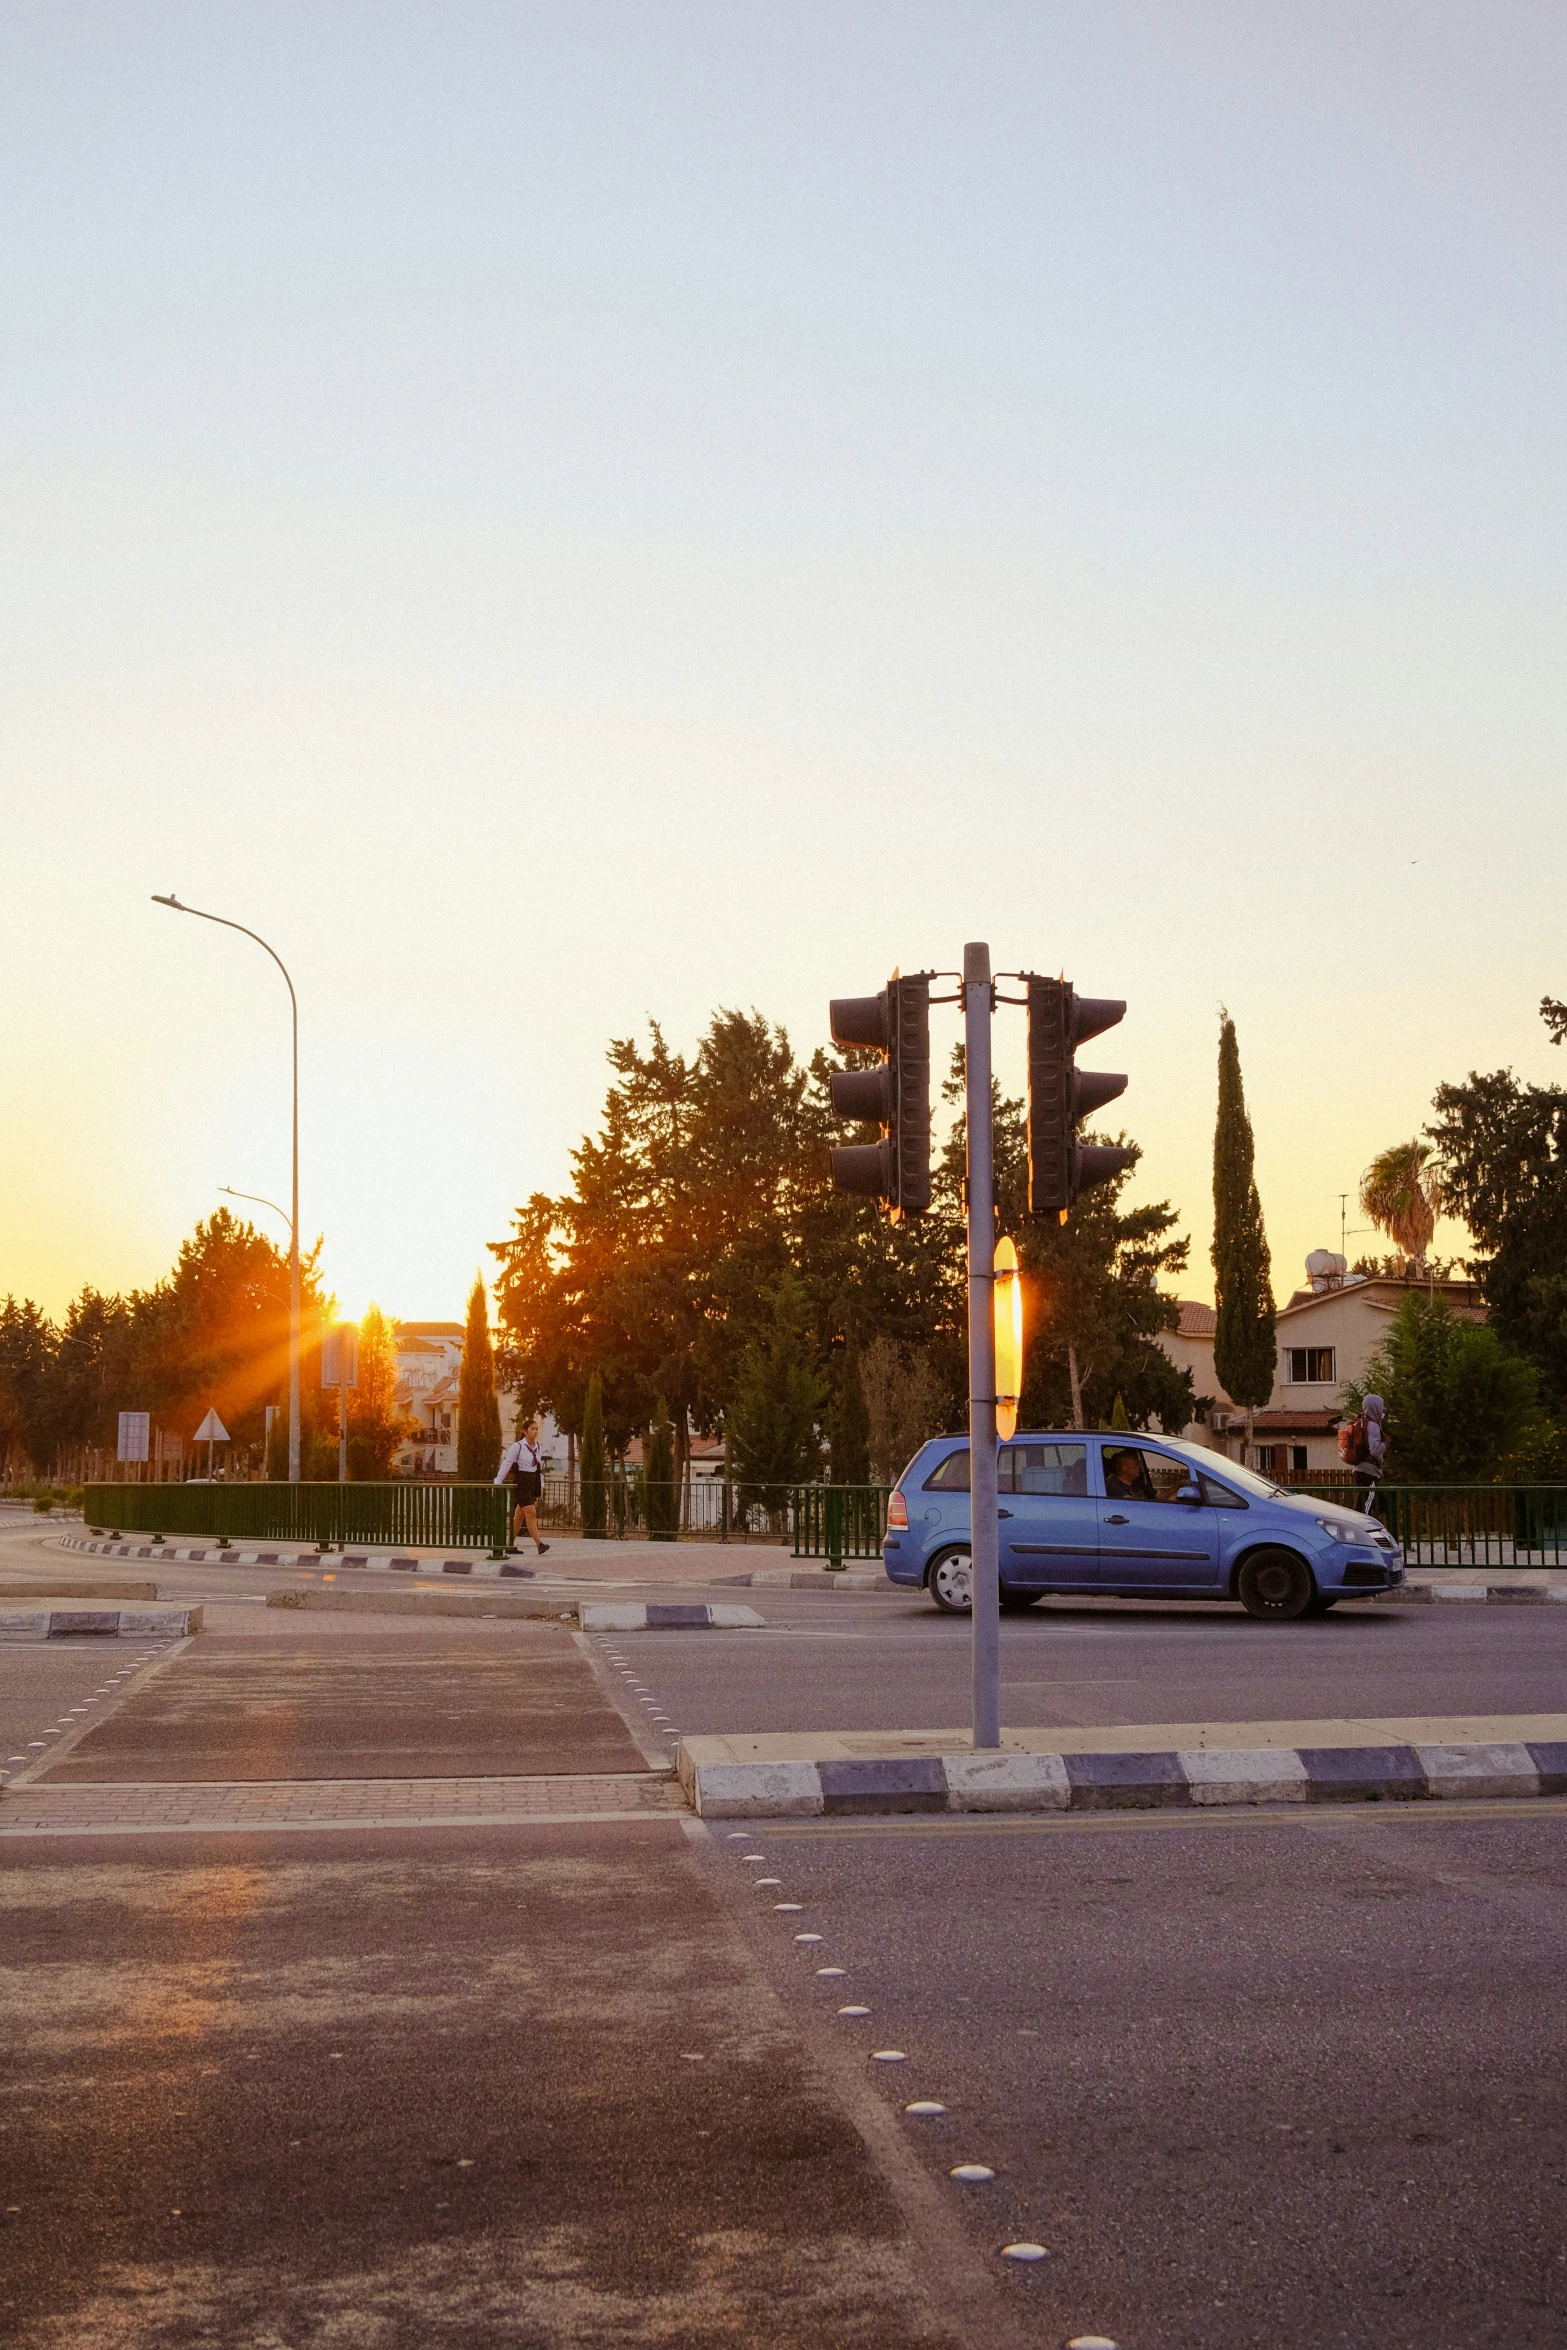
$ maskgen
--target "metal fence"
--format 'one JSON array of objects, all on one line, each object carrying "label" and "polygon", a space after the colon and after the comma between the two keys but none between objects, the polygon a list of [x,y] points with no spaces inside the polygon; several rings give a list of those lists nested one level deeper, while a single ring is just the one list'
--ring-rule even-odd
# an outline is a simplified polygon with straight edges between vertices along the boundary
[{"label": "metal fence", "polygon": [[422,1484],[409,1481],[290,1483],[237,1481],[208,1484],[87,1484],[82,1513],[88,1528],[105,1532],[203,1536],[226,1543],[262,1541],[329,1546],[503,1551],[508,1536],[509,1496],[505,1489],[486,1484]]},{"label": "metal fence", "polygon": [[[412,1482],[88,1484],[82,1512],[87,1526],[107,1532],[354,1547],[504,1551],[509,1539],[511,1491],[491,1485]],[[1388,1485],[1380,1488],[1375,1506],[1412,1567],[1537,1568],[1567,1565],[1567,1485]],[[748,1486],[706,1478],[692,1481],[682,1497],[681,1540],[786,1545],[795,1558],[823,1558],[833,1565],[880,1556],[890,1487]],[[605,1539],[647,1540],[646,1488],[639,1473],[611,1476],[603,1490]],[[543,1531],[580,1532],[583,1526],[581,1485],[564,1477],[548,1477],[538,1507]],[[1351,1480],[1326,1479],[1291,1489],[1358,1509],[1365,1489]]]},{"label": "metal fence", "polygon": [[[320,1546],[504,1551],[510,1538],[511,1490],[500,1486],[400,1481],[385,1482],[120,1484],[89,1483],[84,1490],[84,1522],[99,1532],[202,1537],[228,1545],[261,1541]],[[758,1486],[695,1478],[680,1496],[680,1540],[788,1545],[796,1557],[824,1557],[831,1563],[879,1555],[890,1488]],[[615,1473],[605,1481],[596,1513],[606,1540],[648,1539],[647,1487],[640,1472]],[[537,1511],[541,1532],[582,1533],[583,1493],[578,1479],[545,1477]]]}]

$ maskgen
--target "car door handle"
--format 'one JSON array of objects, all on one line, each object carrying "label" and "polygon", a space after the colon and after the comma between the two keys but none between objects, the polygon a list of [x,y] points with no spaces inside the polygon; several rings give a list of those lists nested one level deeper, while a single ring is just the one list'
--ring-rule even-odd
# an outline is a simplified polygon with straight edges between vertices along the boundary
[{"label": "car door handle", "polygon": [[1125,1515],[1117,1513],[1111,1513],[1107,1517],[1105,1522],[1111,1525],[1124,1525],[1130,1522]]}]

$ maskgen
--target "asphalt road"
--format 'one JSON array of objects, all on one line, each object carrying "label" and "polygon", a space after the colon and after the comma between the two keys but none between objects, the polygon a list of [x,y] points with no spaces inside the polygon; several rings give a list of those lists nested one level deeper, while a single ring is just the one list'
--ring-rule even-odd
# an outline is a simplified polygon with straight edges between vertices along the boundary
[{"label": "asphalt road", "polygon": [[229,2350],[238,2343],[399,2350],[644,2346],[644,2350],[725,2350],[763,2340],[789,2350],[1022,2349],[995,2284],[968,2252],[953,2215],[905,2152],[876,2160],[842,2099],[827,2090],[723,1912],[679,1822],[634,1827],[35,1842],[8,1847],[1,1881],[0,1996],[8,2023],[0,2049],[0,2336],[19,2350]]},{"label": "asphalt road", "polygon": [[1039,2344],[1093,2329],[1132,2350],[1327,2350],[1372,2343],[1385,2350],[1556,2350],[1567,2337],[1567,2068],[1560,2026],[1562,1948],[1567,1940],[1567,1806],[1534,1804],[1411,1817],[1367,1808],[1293,1822],[1118,1815],[1087,1822],[794,1823],[724,1838],[731,1874],[775,1876],[801,1910],[782,1919],[753,1888],[755,1942],[792,2015],[857,2050],[903,2049],[895,2095],[947,2107],[916,2126],[932,2178],[972,2161],[995,2171],[992,2182],[950,2188],[977,2249],[1027,2236],[1052,2254],[1031,2280]]},{"label": "asphalt road", "polygon": [[136,1672],[143,1650],[134,1643],[86,1638],[0,1645],[0,1772],[37,1759],[36,1743],[68,1720],[72,1726],[103,1706],[118,1687]]},{"label": "asphalt road", "polygon": [[[634,2349],[1035,2350],[1098,2331],[1128,2350],[1554,2350],[1567,2336],[1567,2084],[1558,2017],[1567,1892],[1567,1804],[1229,1814],[799,1822],[711,1832],[694,1823],[13,1836],[0,1853],[0,2337],[27,2350],[339,2350],[634,2345]],[[162,1780],[640,1769],[643,1756],[568,1632],[552,1625],[264,1615],[258,1607],[114,1693],[132,1644],[0,1649],[0,1719],[104,1708],[50,1777]],[[1007,1719],[1049,1723],[1559,1708],[1567,1610],[1413,1609],[1274,1629],[1222,1611],[1102,1606],[1044,1611],[1003,1625]],[[968,1627],[898,1601],[762,1592],[769,1632],[616,1634],[615,1700],[649,1746],[657,1714],[683,1729],[931,1727],[967,1719]],[[999,2257],[1018,2238],[1050,2253],[1026,2268]]]},{"label": "asphalt road", "polygon": [[[1338,1610],[1325,1619],[1281,1626],[1255,1624],[1236,1609],[1103,1603],[1090,1607],[1049,1606],[1002,1622],[1003,1721],[1012,1726],[1335,1718],[1557,1711],[1567,1688],[1567,1607],[1441,1606]],[[654,1702],[687,1734],[852,1729],[937,1729],[970,1722],[970,1627],[918,1603],[760,1594],[770,1633],[620,1633],[603,1640],[632,1659]]]}]

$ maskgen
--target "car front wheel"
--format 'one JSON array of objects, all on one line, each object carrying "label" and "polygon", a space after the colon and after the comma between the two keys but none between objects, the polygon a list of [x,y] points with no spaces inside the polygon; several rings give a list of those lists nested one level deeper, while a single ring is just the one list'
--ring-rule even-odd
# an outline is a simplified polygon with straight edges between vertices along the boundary
[{"label": "car front wheel", "polygon": [[1245,1611],[1255,1619],[1279,1622],[1296,1620],[1310,1612],[1315,1596],[1315,1585],[1308,1566],[1296,1554],[1280,1547],[1258,1550],[1242,1564],[1238,1580],[1238,1595]]},{"label": "car front wheel", "polygon": [[943,1613],[968,1614],[972,1608],[972,1564],[970,1551],[967,1547],[947,1551],[932,1563],[927,1580],[930,1594],[935,1604]]}]

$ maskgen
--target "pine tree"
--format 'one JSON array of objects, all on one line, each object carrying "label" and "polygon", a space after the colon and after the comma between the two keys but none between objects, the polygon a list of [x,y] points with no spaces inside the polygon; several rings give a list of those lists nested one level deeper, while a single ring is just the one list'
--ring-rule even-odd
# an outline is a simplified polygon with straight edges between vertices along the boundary
[{"label": "pine tree", "polygon": [[399,1409],[396,1398],[397,1376],[395,1344],[391,1327],[378,1305],[371,1303],[359,1327],[357,1387],[349,1391],[348,1424],[348,1474],[353,1480],[387,1481],[397,1449],[413,1431],[412,1417]]},{"label": "pine tree", "polygon": [[871,1482],[869,1445],[870,1417],[858,1342],[852,1330],[845,1342],[840,1370],[839,1385],[830,1428],[830,1476],[834,1485],[865,1486]]},{"label": "pine tree", "polygon": [[673,1428],[663,1399],[659,1397],[649,1433],[645,1457],[644,1475],[646,1523],[650,1540],[673,1541],[676,1536],[678,1520],[677,1492],[674,1480]]},{"label": "pine tree", "polygon": [[585,1537],[604,1538],[607,1528],[608,1501],[601,1379],[596,1370],[588,1380],[583,1416],[580,1450],[581,1502],[582,1529]]},{"label": "pine tree", "polygon": [[746,1353],[726,1423],[745,1502],[759,1502],[774,1514],[784,1507],[786,1488],[817,1475],[820,1463],[819,1419],[827,1395],[810,1329],[809,1304],[799,1280],[789,1274],[776,1291],[770,1325]]},{"label": "pine tree", "polygon": [[1254,1141],[1245,1101],[1234,1021],[1224,1012],[1221,1022],[1214,1160],[1214,1232],[1212,1248],[1217,1316],[1214,1356],[1216,1377],[1232,1399],[1246,1409],[1248,1444],[1253,1434],[1253,1411],[1267,1404],[1273,1389],[1275,1366],[1275,1311],[1262,1209],[1254,1178]]},{"label": "pine tree", "polygon": [[486,1291],[482,1278],[477,1276],[468,1303],[459,1386],[457,1468],[458,1482],[487,1483],[494,1477],[501,1453],[501,1432],[493,1353],[488,1324]]}]

